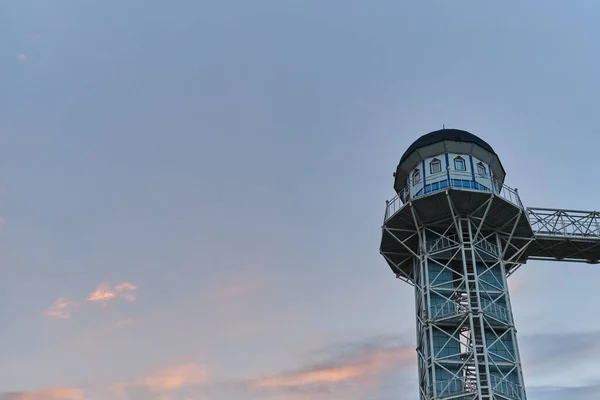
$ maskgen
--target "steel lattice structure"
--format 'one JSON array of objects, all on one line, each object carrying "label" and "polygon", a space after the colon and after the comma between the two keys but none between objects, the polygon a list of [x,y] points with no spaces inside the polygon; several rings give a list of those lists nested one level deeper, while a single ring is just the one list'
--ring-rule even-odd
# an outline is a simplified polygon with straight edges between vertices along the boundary
[{"label": "steel lattice structure", "polygon": [[[444,130],[425,135],[409,148],[397,169],[395,187],[399,194],[386,204],[380,252],[396,276],[414,287],[417,330],[417,356],[419,372],[420,399],[527,400],[507,282],[507,277],[529,259],[585,262],[596,263],[600,257],[600,212],[524,208],[516,190],[504,185],[504,171],[496,155],[488,144],[465,131]],[[471,166],[475,165],[473,154],[487,161],[489,175],[470,173],[451,169],[448,153],[456,159],[465,160],[468,155]],[[431,171],[429,188],[425,181],[426,161],[440,164],[445,154],[446,171]],[[416,178],[415,168],[423,175],[422,190],[412,178]],[[459,161],[456,166],[465,165]]]}]

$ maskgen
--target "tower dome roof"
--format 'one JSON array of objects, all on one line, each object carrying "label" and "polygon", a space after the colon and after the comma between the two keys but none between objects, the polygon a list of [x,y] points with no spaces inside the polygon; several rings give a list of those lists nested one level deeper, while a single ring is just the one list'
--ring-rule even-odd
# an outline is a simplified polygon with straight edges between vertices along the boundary
[{"label": "tower dome roof", "polygon": [[470,142],[478,145],[492,154],[497,155],[491,146],[486,142],[477,136],[465,130],[453,129],[441,129],[423,135],[410,145],[401,158],[400,163],[403,163],[410,155],[415,150],[435,143],[447,140],[449,141],[462,142]]},{"label": "tower dome roof", "polygon": [[467,131],[458,129],[441,129],[425,134],[412,143],[404,153],[401,158],[396,170],[394,182],[394,188],[398,194],[406,185],[408,175],[422,160],[442,154],[447,153],[469,154],[486,163],[491,167],[494,177],[502,184],[504,180],[506,173],[497,154],[489,144],[477,136]]}]

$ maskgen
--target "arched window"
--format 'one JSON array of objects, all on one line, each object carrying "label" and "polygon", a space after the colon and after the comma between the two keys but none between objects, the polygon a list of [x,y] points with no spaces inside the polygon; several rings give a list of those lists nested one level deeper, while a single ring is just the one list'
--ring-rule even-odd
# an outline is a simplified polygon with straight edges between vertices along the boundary
[{"label": "arched window", "polygon": [[459,157],[454,158],[454,166],[455,170],[464,171],[466,171],[466,165],[465,161],[462,157],[458,156]]},{"label": "arched window", "polygon": [[431,174],[433,174],[441,172],[441,163],[439,159],[435,158],[430,162],[430,170]]},{"label": "arched window", "polygon": [[414,170],[412,176],[413,186],[419,183],[420,181],[420,171],[418,168]]},{"label": "arched window", "polygon": [[486,170],[485,165],[481,162],[480,161],[477,165],[478,173],[481,175],[486,175]]}]

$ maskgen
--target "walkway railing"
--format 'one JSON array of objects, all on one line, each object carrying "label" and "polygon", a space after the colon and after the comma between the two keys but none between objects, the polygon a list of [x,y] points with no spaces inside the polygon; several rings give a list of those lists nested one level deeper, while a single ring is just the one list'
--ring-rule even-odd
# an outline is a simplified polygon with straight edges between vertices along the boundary
[{"label": "walkway railing", "polygon": [[491,381],[492,390],[496,392],[517,400],[521,400],[522,387],[519,385],[508,381],[500,377],[495,375],[490,375]]},{"label": "walkway railing", "polygon": [[452,247],[457,246],[459,243],[458,238],[456,234],[451,234],[447,236],[441,236],[437,238],[426,241],[426,247],[429,253],[433,253],[445,250]]},{"label": "walkway railing", "polygon": [[489,300],[482,298],[481,303],[483,313],[504,322],[510,322],[510,316],[509,312],[507,308],[500,305]]},{"label": "walkway railing", "polygon": [[544,235],[564,237],[600,239],[600,212],[594,211],[582,211],[539,208],[527,208],[527,214],[533,230],[536,235]]},{"label": "walkway railing", "polygon": [[472,174],[467,174],[460,172],[444,172],[428,177],[426,183],[420,182],[416,183],[408,182],[408,186],[404,188],[392,199],[386,202],[386,209],[384,221],[386,221],[402,208],[405,204],[413,199],[446,190],[449,188],[469,191],[486,192],[491,192],[518,207],[524,210],[524,207],[518,195],[518,191],[487,175],[480,175],[476,174],[474,179]]},{"label": "walkway railing", "polygon": [[[477,390],[476,386],[469,381],[463,378],[451,378],[453,379],[441,380],[437,381],[435,387],[436,385],[437,398],[441,398],[458,395],[464,393],[469,393],[474,392]],[[433,385],[431,385],[429,389],[432,394],[433,391]]]}]

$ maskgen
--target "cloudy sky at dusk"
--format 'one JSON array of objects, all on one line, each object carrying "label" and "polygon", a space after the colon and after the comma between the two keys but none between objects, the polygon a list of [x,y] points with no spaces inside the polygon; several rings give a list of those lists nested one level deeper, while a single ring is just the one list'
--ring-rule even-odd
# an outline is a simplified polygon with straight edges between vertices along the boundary
[{"label": "cloudy sky at dusk", "polygon": [[[589,210],[600,209],[600,192],[590,182],[596,172],[600,141],[597,96],[600,91],[600,2],[538,1],[509,5],[505,2],[457,1],[178,0],[167,2],[148,0],[0,0],[0,400],[417,400],[413,293],[409,286],[394,278],[378,250],[385,200],[393,197],[392,173],[402,153],[418,136],[445,126],[472,131],[494,146],[507,171],[507,185],[518,188],[525,205]],[[599,266],[530,262],[509,279],[529,400],[588,400],[600,397]]]}]

